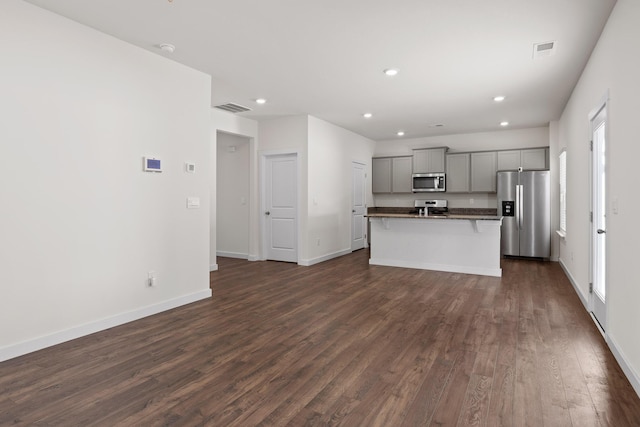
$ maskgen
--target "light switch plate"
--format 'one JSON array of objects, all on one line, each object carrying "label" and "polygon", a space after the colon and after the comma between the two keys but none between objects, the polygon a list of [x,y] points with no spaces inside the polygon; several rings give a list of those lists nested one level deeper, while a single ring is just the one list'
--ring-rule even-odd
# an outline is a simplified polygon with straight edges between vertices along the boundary
[{"label": "light switch plate", "polygon": [[187,208],[190,209],[196,209],[200,208],[200,198],[198,197],[188,197],[187,200]]}]

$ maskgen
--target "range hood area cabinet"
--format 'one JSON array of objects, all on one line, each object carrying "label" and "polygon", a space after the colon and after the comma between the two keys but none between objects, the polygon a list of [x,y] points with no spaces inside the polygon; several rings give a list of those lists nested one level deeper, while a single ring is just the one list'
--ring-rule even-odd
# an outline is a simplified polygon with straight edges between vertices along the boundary
[{"label": "range hood area cabinet", "polygon": [[419,149],[413,149],[413,173],[445,173],[445,155],[448,149],[447,147],[439,147],[441,148]]},{"label": "range hood area cabinet", "polygon": [[412,156],[402,156],[398,157],[385,157],[372,159],[372,193],[412,193],[412,187],[411,177],[412,173]]}]

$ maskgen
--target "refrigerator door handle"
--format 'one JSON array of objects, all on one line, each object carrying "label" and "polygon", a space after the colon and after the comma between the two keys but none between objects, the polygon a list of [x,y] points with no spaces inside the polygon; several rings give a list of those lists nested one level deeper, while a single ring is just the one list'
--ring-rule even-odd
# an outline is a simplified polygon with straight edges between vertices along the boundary
[{"label": "refrigerator door handle", "polygon": [[516,199],[515,211],[516,218],[515,216],[516,224],[516,230],[520,230],[520,186],[516,184],[515,189],[516,187]]},{"label": "refrigerator door handle", "polygon": [[516,211],[517,219],[517,225],[519,230],[522,230],[523,226],[523,185],[517,185],[516,188],[516,197],[517,213]]}]

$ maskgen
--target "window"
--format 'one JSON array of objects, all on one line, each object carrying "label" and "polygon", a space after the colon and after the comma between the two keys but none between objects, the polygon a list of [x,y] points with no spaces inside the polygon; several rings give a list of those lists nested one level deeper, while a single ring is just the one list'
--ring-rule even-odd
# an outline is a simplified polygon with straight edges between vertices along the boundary
[{"label": "window", "polygon": [[559,156],[559,181],[560,189],[559,193],[560,199],[560,221],[559,228],[562,233],[566,233],[566,151],[562,150]]}]

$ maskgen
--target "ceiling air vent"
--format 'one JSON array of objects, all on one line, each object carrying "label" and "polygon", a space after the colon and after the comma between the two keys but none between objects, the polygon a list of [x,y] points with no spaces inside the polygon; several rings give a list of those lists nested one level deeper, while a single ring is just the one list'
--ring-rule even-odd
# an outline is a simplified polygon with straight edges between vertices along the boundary
[{"label": "ceiling air vent", "polygon": [[555,54],[556,48],[555,50],[556,45],[556,41],[550,41],[548,42],[538,43],[534,44],[533,49],[533,57],[534,59],[542,57],[549,56]]},{"label": "ceiling air vent", "polygon": [[251,109],[237,104],[231,103],[226,103],[228,104],[223,104],[215,106],[215,108],[216,108],[233,113],[239,113],[249,111],[251,111]]}]

